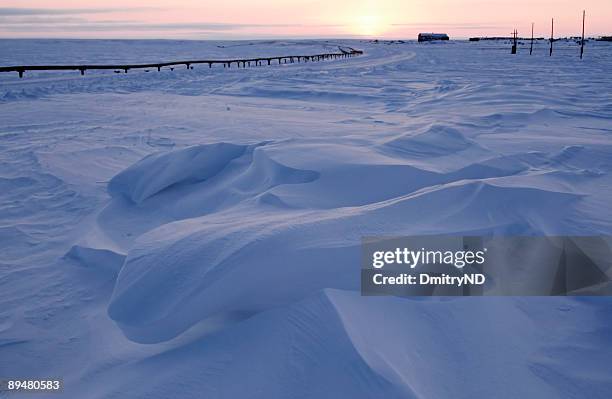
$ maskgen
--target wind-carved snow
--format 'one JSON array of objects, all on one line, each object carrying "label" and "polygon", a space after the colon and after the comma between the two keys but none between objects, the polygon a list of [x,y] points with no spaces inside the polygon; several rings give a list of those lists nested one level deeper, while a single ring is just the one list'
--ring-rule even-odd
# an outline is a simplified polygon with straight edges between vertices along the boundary
[{"label": "wind-carved snow", "polygon": [[[573,44],[560,44],[559,54],[551,58],[537,52],[510,57],[500,43],[426,45],[349,42],[349,46],[366,50],[363,56],[342,62],[326,62],[228,70],[203,68],[145,73],[27,74],[23,80],[0,75],[0,115],[6,122],[0,135],[0,244],[0,321],[1,375],[63,375],[66,397],[214,397],[395,398],[476,397],[607,398],[612,386],[608,370],[610,343],[609,299],[529,298],[453,298],[448,300],[359,297],[361,238],[368,235],[459,234],[611,234],[612,218],[608,201],[612,194],[610,53],[605,44],[593,43],[583,63],[570,57]],[[121,42],[115,55],[104,41],[81,50],[82,42],[56,44],[103,61],[178,51],[177,56],[208,51],[221,56],[311,51],[338,45],[319,41],[242,43],[150,43],[149,51]],[[29,56],[21,46],[13,51],[26,62]]]},{"label": "wind-carved snow", "polygon": [[244,146],[223,143],[219,144],[188,148],[177,153],[167,154],[154,154],[147,157],[136,165],[115,176],[109,183],[108,190],[111,195],[123,195],[137,204],[141,203],[146,199],[167,188],[177,184],[187,184],[206,180],[214,176],[226,167],[230,162],[244,153],[248,149]]},{"label": "wind-carved snow", "polygon": [[[437,173],[410,166],[409,158],[393,158],[380,152],[347,145],[332,147],[337,157],[321,157],[325,143],[308,142],[304,144],[294,140],[228,151],[225,145],[196,146],[147,157],[116,176],[109,184],[111,194],[123,193],[154,192],[147,200],[156,201],[161,212],[170,213],[181,220],[161,225],[141,236],[129,252],[118,279],[109,307],[109,314],[124,330],[130,338],[140,342],[158,342],[172,338],[205,318],[225,313],[253,313],[294,302],[324,288],[359,290],[359,248],[361,237],[376,235],[405,235],[446,230],[457,234],[490,231],[500,234],[568,231],[580,213],[577,208],[582,194],[560,187],[546,189],[504,181],[509,177],[541,164],[541,159],[531,163],[524,161],[520,170],[511,162],[492,162],[494,169],[486,167],[486,162],[443,173]],[[437,153],[457,152],[456,142],[439,141],[433,151]],[[229,166],[248,148],[254,148],[249,165]],[[200,159],[201,168],[194,168],[194,159]],[[167,185],[180,180],[182,185]],[[213,159],[208,163],[203,161],[207,156]],[[178,179],[174,171],[183,171]],[[133,182],[138,191],[125,182]],[[408,155],[420,158],[422,153]]]}]

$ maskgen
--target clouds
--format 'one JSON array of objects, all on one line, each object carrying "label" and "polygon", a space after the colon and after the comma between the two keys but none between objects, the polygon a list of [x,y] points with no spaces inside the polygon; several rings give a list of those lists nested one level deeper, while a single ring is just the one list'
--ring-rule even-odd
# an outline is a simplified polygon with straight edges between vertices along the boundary
[{"label": "clouds", "polygon": [[148,7],[128,8],[48,8],[29,8],[7,7],[0,7],[0,17],[11,17],[34,16],[46,16],[69,15],[77,15],[98,14],[113,13],[136,12],[153,9]]},{"label": "clouds", "polygon": [[32,8],[7,7],[0,7],[0,32],[35,32],[58,31],[74,31],[91,28],[97,25],[105,25],[107,29],[112,29],[112,25],[118,25],[118,22],[125,24],[130,21],[117,21],[113,19],[111,15],[107,16],[105,20],[92,20],[90,16],[104,16],[105,14],[117,14],[126,15],[139,13],[145,11],[154,9],[149,7],[129,8]]},{"label": "clouds", "polygon": [[[131,8],[64,8],[60,9],[40,8],[18,8],[0,7],[0,36],[11,37],[146,37],[164,35],[188,37],[192,35],[208,35],[217,33],[226,37],[270,30],[282,31],[287,30],[320,28],[324,29],[338,27],[338,24],[306,24],[296,21],[273,23],[244,23],[222,22],[175,22],[171,17],[165,18],[165,13],[173,10],[149,7]],[[150,16],[156,14],[160,16],[152,21]]]},{"label": "clouds", "polygon": [[0,7],[0,32],[39,32],[59,29],[60,30],[71,27],[81,29],[88,25],[88,15],[101,15],[106,14],[132,12],[140,10],[131,8],[122,9],[116,8],[79,8],[59,9],[37,8]]},{"label": "clouds", "polygon": [[303,26],[299,24],[245,24],[223,23],[155,23],[121,22],[106,21],[100,22],[87,22],[87,20],[79,18],[67,18],[65,19],[49,19],[31,20],[27,23],[14,23],[13,26],[6,26],[2,28],[3,30],[16,31],[44,32],[49,31],[69,31],[76,32],[84,30],[103,32],[122,31],[142,32],[153,31],[186,31],[219,32],[232,31],[253,28],[291,28]]},{"label": "clouds", "polygon": [[395,23],[390,26],[400,27],[421,28],[437,28],[457,30],[500,30],[509,29],[509,27],[507,26],[496,24],[488,24],[466,23],[442,23],[431,22],[427,23]]}]

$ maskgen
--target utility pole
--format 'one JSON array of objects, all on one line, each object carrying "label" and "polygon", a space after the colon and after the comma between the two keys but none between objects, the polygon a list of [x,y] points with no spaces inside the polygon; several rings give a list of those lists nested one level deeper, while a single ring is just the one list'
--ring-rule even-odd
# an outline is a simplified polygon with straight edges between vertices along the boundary
[{"label": "utility pole", "polygon": [[513,43],[511,51],[511,54],[516,54],[517,52],[517,30],[515,29],[512,34],[513,34]]},{"label": "utility pole", "polygon": [[584,40],[585,32],[585,10],[583,10],[582,32],[581,48],[580,53],[580,59],[583,59],[584,48],[585,38]]},{"label": "utility pole", "polygon": [[551,32],[550,45],[550,49],[549,56],[552,56],[553,49],[553,45],[554,37],[553,39],[554,29],[554,19],[555,18],[551,19]]},{"label": "utility pole", "polygon": [[532,21],[531,37],[530,54],[531,55],[533,51],[534,32],[534,24]]}]

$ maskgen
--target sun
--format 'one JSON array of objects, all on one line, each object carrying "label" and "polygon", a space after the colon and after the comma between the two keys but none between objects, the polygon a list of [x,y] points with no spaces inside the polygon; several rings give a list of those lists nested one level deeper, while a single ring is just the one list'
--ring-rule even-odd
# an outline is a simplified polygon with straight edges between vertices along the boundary
[{"label": "sun", "polygon": [[368,15],[360,15],[356,17],[353,26],[354,33],[364,36],[374,36],[382,34],[387,29],[387,24],[381,16],[377,15],[370,14]]},{"label": "sun", "polygon": [[[351,35],[374,38],[382,36],[391,31],[394,22],[397,17],[397,7],[393,6],[394,2],[389,3],[390,0],[383,1],[377,0],[355,0],[351,2],[351,8],[346,6],[334,8],[332,16],[335,22],[342,24],[344,32]],[[344,2],[338,2],[338,4],[344,4]]]}]

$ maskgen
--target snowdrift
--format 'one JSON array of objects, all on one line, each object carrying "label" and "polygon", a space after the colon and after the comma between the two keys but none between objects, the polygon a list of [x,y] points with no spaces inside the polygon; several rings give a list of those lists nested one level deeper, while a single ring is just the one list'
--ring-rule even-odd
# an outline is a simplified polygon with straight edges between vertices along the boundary
[{"label": "snowdrift", "polygon": [[[571,395],[603,398],[612,386],[606,374],[607,358],[597,354],[606,338],[594,336],[592,331],[609,328],[599,319],[607,310],[608,304],[594,305],[586,301],[548,298],[534,300],[499,298],[458,298],[447,300],[360,297],[358,293],[325,289],[289,305],[261,312],[246,320],[182,346],[148,358],[129,367],[101,371],[96,377],[101,386],[94,398],[121,395],[140,398],[190,395],[195,392],[214,397],[220,393],[232,397],[291,397],[297,394],[314,398],[416,398],[533,397],[556,398]],[[551,340],[551,328],[562,329],[567,332]],[[151,375],[157,376],[145,386],[136,386],[132,381],[149,380]],[[505,336],[504,345],[499,345],[498,336]]]},{"label": "snowdrift", "polygon": [[[576,207],[582,196],[539,171],[535,175],[549,184],[530,184],[529,173],[519,182],[511,179],[543,163],[540,157],[517,156],[490,158],[444,173],[411,166],[411,160],[420,158],[422,153],[392,155],[376,148],[367,150],[349,144],[330,146],[310,140],[303,142],[293,140],[240,147],[218,144],[189,147],[147,157],[114,177],[109,184],[110,195],[128,195],[136,206],[150,206],[142,218],[154,218],[156,213],[173,214],[178,220],[158,225],[139,237],[129,251],[117,280],[108,313],[130,338],[138,342],[153,343],[170,339],[211,316],[257,313],[274,307],[290,304],[325,288],[359,290],[359,247],[362,236],[423,234],[444,231],[460,234],[490,231],[500,234],[529,234],[567,230],[571,227],[570,219],[580,217]],[[456,142],[440,140],[432,150],[435,154],[457,152]]]},{"label": "snowdrift", "polygon": [[193,183],[205,180],[215,175],[225,168],[230,162],[244,153],[248,147],[223,143],[213,145],[192,147],[177,153],[167,154],[162,153],[148,156],[135,166],[127,169],[109,181],[108,190],[111,195],[121,194],[137,204],[157,193],[173,185]]}]

